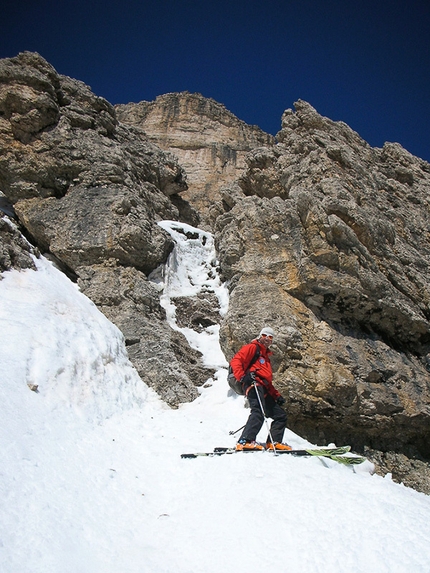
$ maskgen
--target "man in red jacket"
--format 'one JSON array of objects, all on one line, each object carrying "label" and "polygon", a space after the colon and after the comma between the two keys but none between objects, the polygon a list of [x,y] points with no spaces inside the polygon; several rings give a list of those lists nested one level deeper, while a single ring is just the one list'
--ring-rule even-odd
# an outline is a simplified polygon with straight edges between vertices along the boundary
[{"label": "man in red jacket", "polygon": [[[235,450],[261,450],[265,448],[255,441],[266,416],[273,419],[267,439],[266,448],[280,450],[292,450],[290,446],[282,443],[283,435],[286,427],[287,419],[286,413],[281,407],[285,400],[272,384],[273,376],[270,358],[271,352],[270,347],[273,342],[274,332],[270,327],[266,327],[261,330],[258,338],[247,344],[239,350],[230,362],[235,378],[242,382],[251,410],[249,417]],[[257,352],[259,352],[258,358],[254,361]]]}]

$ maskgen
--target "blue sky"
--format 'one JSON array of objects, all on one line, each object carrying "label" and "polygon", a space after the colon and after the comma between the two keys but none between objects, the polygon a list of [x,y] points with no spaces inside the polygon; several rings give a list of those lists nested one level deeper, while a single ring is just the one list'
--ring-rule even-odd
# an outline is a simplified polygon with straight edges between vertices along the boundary
[{"label": "blue sky", "polygon": [[114,104],[150,100],[164,93],[180,91],[198,92],[220,102],[241,119],[275,135],[279,129],[282,112],[300,98],[306,100],[322,114],[334,120],[343,120],[373,146],[381,147],[385,141],[397,141],[413,154],[430,161],[430,1],[426,0],[124,0],[44,0],[19,2],[7,0],[0,19],[0,57],[12,57],[25,50],[37,51],[61,73],[81,80],[90,85],[94,92]]}]

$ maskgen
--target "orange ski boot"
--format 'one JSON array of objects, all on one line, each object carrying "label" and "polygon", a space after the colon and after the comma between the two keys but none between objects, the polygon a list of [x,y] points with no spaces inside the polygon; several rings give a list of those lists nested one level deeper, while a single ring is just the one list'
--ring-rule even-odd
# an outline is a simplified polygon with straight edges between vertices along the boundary
[{"label": "orange ski boot", "polygon": [[270,450],[283,451],[291,451],[292,447],[287,444],[277,442],[273,443],[269,442],[266,446],[266,449]]},{"label": "orange ski boot", "polygon": [[236,451],[260,451],[265,450],[263,446],[254,441],[248,442],[245,440],[239,440],[239,441],[236,446]]}]

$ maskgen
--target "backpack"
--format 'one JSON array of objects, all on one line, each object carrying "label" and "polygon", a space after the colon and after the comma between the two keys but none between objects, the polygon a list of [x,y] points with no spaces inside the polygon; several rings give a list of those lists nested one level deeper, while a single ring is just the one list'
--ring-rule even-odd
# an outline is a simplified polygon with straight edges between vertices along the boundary
[{"label": "backpack", "polygon": [[[235,378],[233,371],[229,364],[228,375],[227,380],[230,387],[236,394],[241,395],[245,395],[244,389],[242,383]],[[245,372],[247,374],[250,368],[258,359],[260,355],[260,349],[257,343],[256,345],[256,349],[255,353],[248,366]]]}]

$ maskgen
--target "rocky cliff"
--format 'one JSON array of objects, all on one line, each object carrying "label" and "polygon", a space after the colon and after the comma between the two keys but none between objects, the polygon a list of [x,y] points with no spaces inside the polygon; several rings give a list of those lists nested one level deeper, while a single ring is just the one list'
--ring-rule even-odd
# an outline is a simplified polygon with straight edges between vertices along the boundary
[{"label": "rocky cliff", "polygon": [[[171,237],[156,224],[164,218],[199,224],[214,232],[222,276],[230,289],[230,306],[221,328],[221,345],[228,358],[267,323],[277,332],[274,354],[275,382],[287,400],[290,428],[317,443],[347,442],[376,460],[381,471],[391,471],[396,479],[430,493],[430,353],[429,230],[430,166],[395,143],[373,149],[345,124],[325,118],[303,100],[285,112],[277,139],[241,122],[222,106],[197,94],[166,94],[155,101],[113,107],[80,82],[60,75],[38,54],[26,53],[0,63],[0,208],[10,216],[0,220],[0,270],[28,267],[39,250],[52,258],[123,332],[130,356],[142,378],[173,406],[197,396],[197,389],[210,375],[182,336],[168,327],[156,288],[146,277],[165,261],[172,247]],[[221,320],[209,293],[203,300],[177,301],[179,323],[192,325],[195,315],[211,324]]]},{"label": "rocky cliff", "polygon": [[[151,140],[161,148],[174,154],[187,174],[188,190],[181,195],[199,212],[199,225],[209,230],[219,211],[214,207],[221,199],[220,191],[224,185],[231,183],[239,177],[245,166],[245,159],[248,152],[256,147],[274,143],[274,138],[256,126],[251,126],[240,120],[220,103],[197,94],[185,92],[162,95],[152,102],[131,103],[115,106],[118,119],[125,124],[141,127]],[[192,224],[196,224],[196,220],[188,220]]]},{"label": "rocky cliff", "polygon": [[222,328],[223,347],[228,357],[266,321],[278,332],[275,363],[277,383],[287,399],[290,425],[297,431],[318,442],[351,442],[355,448],[401,452],[415,459],[430,459],[429,290],[430,237],[429,233],[430,165],[408,153],[397,144],[385,144],[384,149],[373,149],[345,124],[322,117],[307,103],[298,101],[295,112],[287,110],[284,114],[277,145],[253,150],[247,158],[247,168],[229,194],[225,189],[225,202],[231,208],[216,220],[216,240],[224,279],[229,282],[231,293],[230,309]]},{"label": "rocky cliff", "polygon": [[[112,105],[92,93],[89,87],[78,81],[58,74],[39,54],[23,53],[16,57],[0,61],[0,188],[9,210],[13,207],[27,238],[79,283],[80,287],[123,332],[130,356],[143,380],[156,389],[169,404],[174,405],[197,397],[197,386],[204,383],[210,373],[201,366],[199,353],[190,349],[185,338],[167,325],[157,289],[147,279],[147,275],[165,261],[172,247],[171,237],[156,224],[163,219],[179,219],[182,202],[177,194],[186,189],[185,173],[174,158],[149,142],[142,130],[119,123]],[[13,241],[14,235],[20,237],[10,225],[2,221],[0,229],[0,270],[30,266],[29,247],[23,238]]]}]

